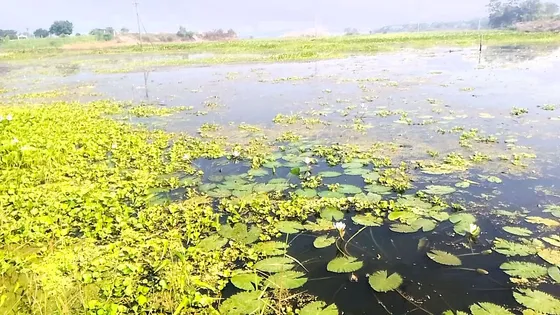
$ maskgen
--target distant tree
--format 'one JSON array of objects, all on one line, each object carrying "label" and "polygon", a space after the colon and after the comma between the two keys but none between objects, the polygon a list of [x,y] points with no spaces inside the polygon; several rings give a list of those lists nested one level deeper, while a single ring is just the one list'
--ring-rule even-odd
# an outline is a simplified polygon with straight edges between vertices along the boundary
[{"label": "distant tree", "polygon": [[75,33],[75,37],[76,36],[78,37],[82,35],[79,33]]},{"label": "distant tree", "polygon": [[356,28],[352,28],[348,27],[344,29],[345,36],[346,35],[355,35],[359,34],[358,30]]},{"label": "distant tree", "polygon": [[67,21],[55,21],[51,26],[49,30],[50,33],[59,36],[67,35],[71,35],[73,31],[73,25],[71,22]]},{"label": "distant tree", "polygon": [[541,2],[541,0],[525,0],[521,1],[517,0],[510,0],[506,1],[498,0],[490,0],[488,7],[489,9],[489,25],[495,28],[511,26],[515,23],[538,20],[544,18],[549,18],[557,14],[559,10],[559,8],[557,4],[549,2]]},{"label": "distant tree", "polygon": [[176,34],[177,36],[182,38],[185,39],[189,39],[189,40],[194,38],[195,33],[191,31],[187,31],[186,27],[180,26],[178,31]]},{"label": "distant tree", "polygon": [[0,38],[11,40],[9,39],[17,39],[17,31],[13,30],[4,30],[0,29]]},{"label": "distant tree", "polygon": [[120,31],[122,34],[126,34],[130,32],[130,30],[128,28],[124,27],[123,28],[122,27]]},{"label": "distant tree", "polygon": [[35,37],[40,38],[44,38],[49,36],[49,31],[45,29],[40,28],[36,30],[35,30],[33,34]]},{"label": "distant tree", "polygon": [[558,4],[549,2],[548,3],[544,3],[543,7],[543,11],[546,16],[552,16],[557,15],[560,11],[560,7]]}]

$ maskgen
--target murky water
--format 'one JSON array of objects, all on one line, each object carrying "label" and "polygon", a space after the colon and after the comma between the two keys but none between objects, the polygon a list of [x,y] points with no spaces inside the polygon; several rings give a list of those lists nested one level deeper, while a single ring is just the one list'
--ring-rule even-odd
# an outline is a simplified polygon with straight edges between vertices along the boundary
[{"label": "murky water", "polygon": [[[133,118],[132,122],[151,124],[170,131],[195,134],[204,123],[217,123],[221,129],[216,135],[226,136],[230,142],[244,143],[248,136],[237,127],[242,123],[258,126],[262,134],[274,139],[287,130],[304,136],[301,145],[311,143],[341,143],[367,146],[379,142],[392,142],[396,149],[383,153],[392,157],[394,161],[405,161],[413,165],[415,161],[428,159],[427,150],[438,151],[441,157],[455,151],[469,157],[477,152],[491,156],[492,161],[482,164],[472,163],[468,172],[448,175],[425,175],[420,168],[411,170],[415,186],[406,193],[413,194],[431,184],[452,186],[464,179],[474,180],[478,184],[445,197],[448,202],[463,204],[468,212],[476,214],[482,234],[476,243],[468,247],[464,238],[453,233],[453,223],[442,221],[432,232],[407,234],[394,233],[386,226],[362,229],[348,246],[348,253],[364,262],[364,266],[355,272],[358,282],[350,282],[348,274],[334,274],[326,271],[326,264],[338,254],[335,246],[317,250],[312,244],[317,233],[308,232],[289,237],[291,254],[307,268],[309,280],[303,289],[328,303],[336,303],[345,314],[384,314],[387,307],[394,314],[420,314],[424,312],[397,293],[375,294],[368,284],[367,275],[383,269],[398,273],[405,279],[400,292],[435,315],[447,310],[466,310],[475,302],[490,302],[513,308],[519,307],[511,294],[515,286],[498,267],[508,259],[500,254],[462,256],[463,268],[488,270],[488,276],[458,268],[444,268],[428,258],[425,249],[418,249],[419,239],[428,238],[430,248],[442,249],[458,255],[477,253],[491,248],[495,237],[510,238],[500,227],[505,222],[534,229],[534,225],[515,219],[493,216],[493,210],[526,211],[533,215],[551,216],[542,213],[540,205],[559,203],[560,197],[552,195],[560,173],[557,161],[560,151],[560,52],[557,48],[539,49],[532,47],[488,47],[481,55],[475,49],[410,51],[372,56],[302,63],[262,64],[159,68],[155,71],[114,74],[96,74],[79,66],[59,66],[56,73],[20,75],[28,70],[14,67],[12,76],[20,79],[4,83],[19,90],[49,90],[67,86],[71,92],[78,86],[91,86],[96,95],[81,95],[80,99],[113,98],[125,101],[153,103],[163,107],[193,106],[192,110],[161,118]],[[200,161],[206,180],[211,176],[246,173],[249,165]],[[460,146],[461,133],[477,128],[480,135],[495,137],[496,141],[471,141],[471,147]],[[287,177],[294,185],[301,183],[297,177],[288,175],[293,165],[286,164],[277,166],[275,175],[256,180],[263,183],[275,177]],[[364,187],[362,176],[344,176],[323,180],[324,184],[342,183]],[[347,235],[354,235],[361,227],[353,224],[351,218],[355,214],[352,209],[343,220],[347,225]],[[535,154],[536,158],[523,159],[524,167],[508,163],[517,154]],[[273,123],[278,114],[298,116],[294,124]],[[560,295],[558,284],[543,283],[539,289],[556,296]],[[478,175],[495,175],[502,179],[502,183],[487,182]],[[534,230],[534,237],[557,231],[557,227]],[[341,167],[329,168],[320,159],[316,171],[328,170],[343,171]],[[528,113],[511,115],[513,107],[528,108]],[[115,57],[107,63],[126,62],[122,57]],[[543,110],[545,104],[557,105],[556,110]],[[231,286],[226,289],[225,296],[237,291]],[[396,193],[383,198],[397,199]]]}]

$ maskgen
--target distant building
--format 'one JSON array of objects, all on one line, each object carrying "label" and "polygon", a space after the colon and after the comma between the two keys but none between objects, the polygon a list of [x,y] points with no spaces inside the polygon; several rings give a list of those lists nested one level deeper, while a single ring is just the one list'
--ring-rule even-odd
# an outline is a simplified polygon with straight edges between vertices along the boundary
[{"label": "distant building", "polygon": [[23,34],[21,34],[17,36],[17,38],[18,40],[23,39],[28,39],[28,36]]}]

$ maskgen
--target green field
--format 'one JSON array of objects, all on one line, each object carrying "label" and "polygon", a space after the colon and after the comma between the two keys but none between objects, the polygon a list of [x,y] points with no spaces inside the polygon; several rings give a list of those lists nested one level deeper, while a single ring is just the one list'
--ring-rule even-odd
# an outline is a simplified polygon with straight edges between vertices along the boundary
[{"label": "green field", "polygon": [[[272,60],[303,60],[338,57],[350,54],[372,54],[382,51],[389,51],[404,47],[421,48],[439,46],[478,46],[482,35],[484,45],[498,45],[551,44],[560,43],[560,35],[553,33],[524,33],[509,31],[494,31],[470,32],[436,32],[414,33],[381,34],[354,36],[340,36],[313,38],[265,39],[246,39],[230,41],[151,44],[124,46],[118,46],[101,49],[88,49],[76,51],[69,51],[62,48],[64,44],[95,40],[90,36],[53,39],[36,39],[24,41],[11,41],[0,45],[0,59],[23,59],[68,54],[102,54],[152,52],[156,53],[167,52],[212,53],[233,55],[252,54],[235,60],[259,61],[265,57]],[[214,58],[211,63],[221,63],[229,58]]]}]

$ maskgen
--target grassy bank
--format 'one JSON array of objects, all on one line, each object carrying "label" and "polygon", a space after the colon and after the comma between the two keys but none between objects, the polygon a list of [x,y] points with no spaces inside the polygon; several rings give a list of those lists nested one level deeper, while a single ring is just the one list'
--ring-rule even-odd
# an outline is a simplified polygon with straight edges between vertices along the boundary
[{"label": "grassy bank", "polygon": [[17,40],[13,40],[5,41],[0,43],[0,50],[5,51],[32,51],[55,50],[61,49],[65,45],[80,43],[91,42],[96,40],[94,36],[72,36],[68,37],[57,37],[37,38],[33,38]]},{"label": "grassy bank", "polygon": [[[0,51],[0,60],[36,58],[63,55],[105,54],[122,53],[138,53],[142,52],[161,53],[179,52],[188,53],[211,53],[237,55],[247,55],[252,54],[256,56],[244,56],[243,60],[261,59],[265,56],[276,56],[271,59],[289,60],[314,59],[319,57],[338,56],[348,54],[370,54],[382,51],[388,51],[405,47],[418,48],[440,46],[475,46],[479,44],[480,32],[427,32],[420,33],[379,34],[358,36],[346,36],[311,38],[270,39],[253,39],[215,42],[203,42],[135,45],[127,46],[118,46],[101,49],[89,49],[74,51],[70,51],[57,44],[50,45],[36,45],[26,44],[30,47],[3,45]],[[506,31],[487,31],[482,32],[485,45],[553,44],[560,43],[560,36],[556,33],[525,33]]]}]

